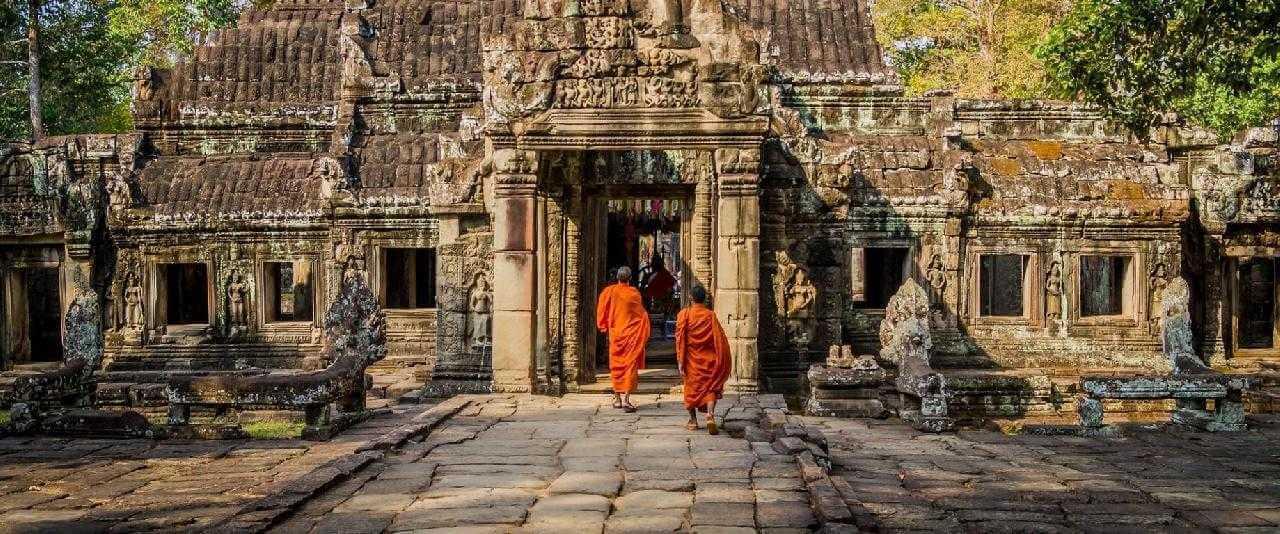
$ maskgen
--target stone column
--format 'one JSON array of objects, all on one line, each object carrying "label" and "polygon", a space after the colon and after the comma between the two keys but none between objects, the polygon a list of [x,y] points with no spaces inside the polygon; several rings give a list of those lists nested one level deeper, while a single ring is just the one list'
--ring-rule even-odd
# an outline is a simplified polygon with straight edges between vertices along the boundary
[{"label": "stone column", "polygon": [[759,292],[760,286],[760,220],[759,183],[760,154],[758,149],[718,149],[715,155],[718,178],[718,197],[717,204],[715,286],[714,306],[718,317],[726,329],[734,362],[729,388],[738,391],[759,391],[759,373],[758,338],[760,314]]},{"label": "stone column", "polygon": [[495,169],[494,244],[493,389],[497,392],[531,392],[533,387],[535,355],[535,313],[534,296],[536,292],[536,219],[537,153],[513,149],[497,149],[493,156]]}]

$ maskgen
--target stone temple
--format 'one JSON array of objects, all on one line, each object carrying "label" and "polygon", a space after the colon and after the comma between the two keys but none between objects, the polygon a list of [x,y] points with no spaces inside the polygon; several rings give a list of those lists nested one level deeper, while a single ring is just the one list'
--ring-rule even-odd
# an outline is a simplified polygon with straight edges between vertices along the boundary
[{"label": "stone temple", "polygon": [[[1280,363],[1280,170],[1276,129],[1255,129],[1225,140],[1168,117],[1141,140],[1086,106],[1062,102],[959,99],[944,93],[908,98],[876,42],[867,2],[856,0],[278,0],[270,10],[253,10],[170,69],[138,71],[133,86],[134,133],[62,137],[0,147],[0,364],[11,374],[63,360],[65,315],[81,295],[100,300],[102,360],[95,363],[98,406],[160,407],[173,377],[324,368],[322,322],[346,272],[364,277],[386,311],[387,358],[374,366],[412,373],[431,395],[482,391],[557,394],[591,389],[608,366],[594,322],[595,298],[616,266],[650,269],[655,252],[678,281],[670,294],[654,297],[653,365],[661,368],[670,317],[695,283],[707,287],[732,344],[734,390],[800,392],[811,364],[824,362],[833,346],[857,356],[879,354],[885,308],[904,280],[915,279],[927,297],[932,366],[948,377],[952,411],[974,417],[1049,415],[1070,409],[1080,375],[1102,373],[1169,374],[1172,366],[1162,352],[1160,299],[1177,278],[1189,281],[1193,350],[1213,370],[1268,377]],[[1260,393],[1245,399],[1250,411],[1275,408],[1265,379]]]}]

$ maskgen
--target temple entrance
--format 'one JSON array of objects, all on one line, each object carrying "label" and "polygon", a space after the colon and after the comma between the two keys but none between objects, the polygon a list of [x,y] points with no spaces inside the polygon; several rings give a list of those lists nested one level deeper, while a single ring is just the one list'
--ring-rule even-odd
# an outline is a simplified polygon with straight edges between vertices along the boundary
[{"label": "temple entrance", "polygon": [[[650,318],[651,336],[646,349],[647,369],[641,373],[641,392],[666,391],[679,384],[674,348],[676,315],[686,300],[693,279],[689,260],[692,196],[683,190],[652,191],[647,195],[610,195],[595,201],[598,223],[594,258],[587,267],[595,280],[593,295],[597,295],[614,281],[619,268],[626,266],[633,272],[632,284],[640,290]],[[609,387],[607,339],[600,335],[595,337],[593,360],[596,371],[595,389]],[[595,331],[594,321],[583,326]],[[593,297],[590,302],[594,312],[595,301]]]},{"label": "temple entrance", "polygon": [[56,248],[22,247],[4,251],[3,282],[0,286],[3,303],[3,327],[0,332],[3,338],[4,360],[11,364],[20,364],[59,362],[62,358],[62,304],[59,252]]}]

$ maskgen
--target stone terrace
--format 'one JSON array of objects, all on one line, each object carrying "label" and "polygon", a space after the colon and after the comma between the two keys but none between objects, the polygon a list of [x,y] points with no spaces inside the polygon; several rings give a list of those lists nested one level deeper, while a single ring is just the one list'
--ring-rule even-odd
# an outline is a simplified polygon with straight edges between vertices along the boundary
[{"label": "stone terrace", "polygon": [[[410,407],[370,421],[325,444],[291,441],[219,442],[13,438],[0,440],[0,532],[258,532],[354,534],[392,532],[593,532],[800,533],[818,527],[797,459],[776,452],[769,443],[686,431],[678,395],[639,395],[640,413],[626,414],[610,408],[607,395],[571,395],[563,398],[491,395],[458,397],[430,408]],[[898,422],[787,417],[825,435],[834,465],[831,478],[862,530],[885,532],[1280,532],[1280,421],[1262,421],[1247,433],[1207,434],[1165,430],[1132,430],[1126,437],[1008,436],[983,430],[923,435]],[[762,398],[728,397],[722,409],[738,420],[757,417]],[[832,525],[831,532],[856,531],[857,527]],[[747,429],[748,436],[767,439],[758,429]]]},{"label": "stone terrace", "polygon": [[1252,431],[1238,434],[1211,434],[1164,430],[1135,430],[1124,437],[1100,438],[1025,435],[1009,436],[987,431],[966,431],[941,435],[924,435],[898,422],[805,418],[806,425],[820,427],[828,439],[834,465],[832,478],[863,529],[881,531],[1006,532],[1278,532],[1280,524],[1280,421],[1265,422]]},{"label": "stone terrace", "polygon": [[[492,398],[488,403],[470,406],[421,442],[410,444],[303,507],[275,531],[349,534],[412,531],[470,527],[466,532],[775,532],[806,532],[815,522],[795,459],[774,452],[767,444],[685,430],[679,396],[638,396],[639,413],[629,415],[610,407],[608,396],[573,395],[561,399],[538,397]],[[749,409],[754,397],[725,399],[726,410]]]},{"label": "stone terrace", "polygon": [[321,465],[350,458],[361,447],[426,408],[416,407],[368,420],[326,443],[291,440],[224,441],[67,439],[45,437],[0,439],[0,532],[147,532],[152,531],[189,532],[213,525],[234,515],[240,508],[314,472]]}]

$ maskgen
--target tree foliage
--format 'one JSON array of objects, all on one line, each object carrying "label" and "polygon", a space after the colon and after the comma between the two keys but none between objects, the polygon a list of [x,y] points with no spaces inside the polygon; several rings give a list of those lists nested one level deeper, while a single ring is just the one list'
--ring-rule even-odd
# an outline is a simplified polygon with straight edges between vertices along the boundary
[{"label": "tree foliage", "polygon": [[[110,34],[107,27],[108,6],[100,2],[80,0],[61,0],[54,2],[45,2],[40,13],[41,35],[42,117],[51,135],[96,131],[119,131],[129,127],[127,108],[127,65],[122,60],[129,52],[128,47]],[[28,16],[23,2],[2,2],[0,6],[0,139],[26,139],[31,135],[27,99],[27,45],[25,40]]]},{"label": "tree foliage", "polygon": [[877,0],[873,7],[878,39],[886,51],[889,61],[902,77],[908,94],[920,94],[933,89],[952,89],[960,96],[986,98],[1034,98],[1046,96],[1050,88],[1042,60],[1034,55],[1034,48],[1050,30],[1069,10],[1071,3],[1065,0]]},{"label": "tree foliage", "polygon": [[[45,0],[40,15],[42,57],[40,63],[42,115],[50,135],[78,133],[125,131],[132,127],[128,109],[130,72],[139,65],[168,66],[179,57],[187,55],[214,31],[234,22],[239,12],[249,4],[265,5],[270,0]],[[22,139],[30,137],[27,95],[27,47],[25,37],[29,17],[22,2],[0,1],[0,139]]]},{"label": "tree foliage", "polygon": [[1052,33],[1039,53],[1057,84],[1065,94],[1100,106],[1109,116],[1141,134],[1158,120],[1161,112],[1175,110],[1225,136],[1249,125],[1259,125],[1280,116],[1280,0],[1080,0],[1073,11]]},{"label": "tree foliage", "polygon": [[[113,6],[110,13],[110,27],[113,34],[123,41],[132,43],[134,52],[133,62],[137,64],[163,67],[171,65],[177,58],[188,55],[213,32],[234,22],[241,8],[247,4],[247,0],[112,0]],[[258,0],[258,4],[266,3]]]}]

